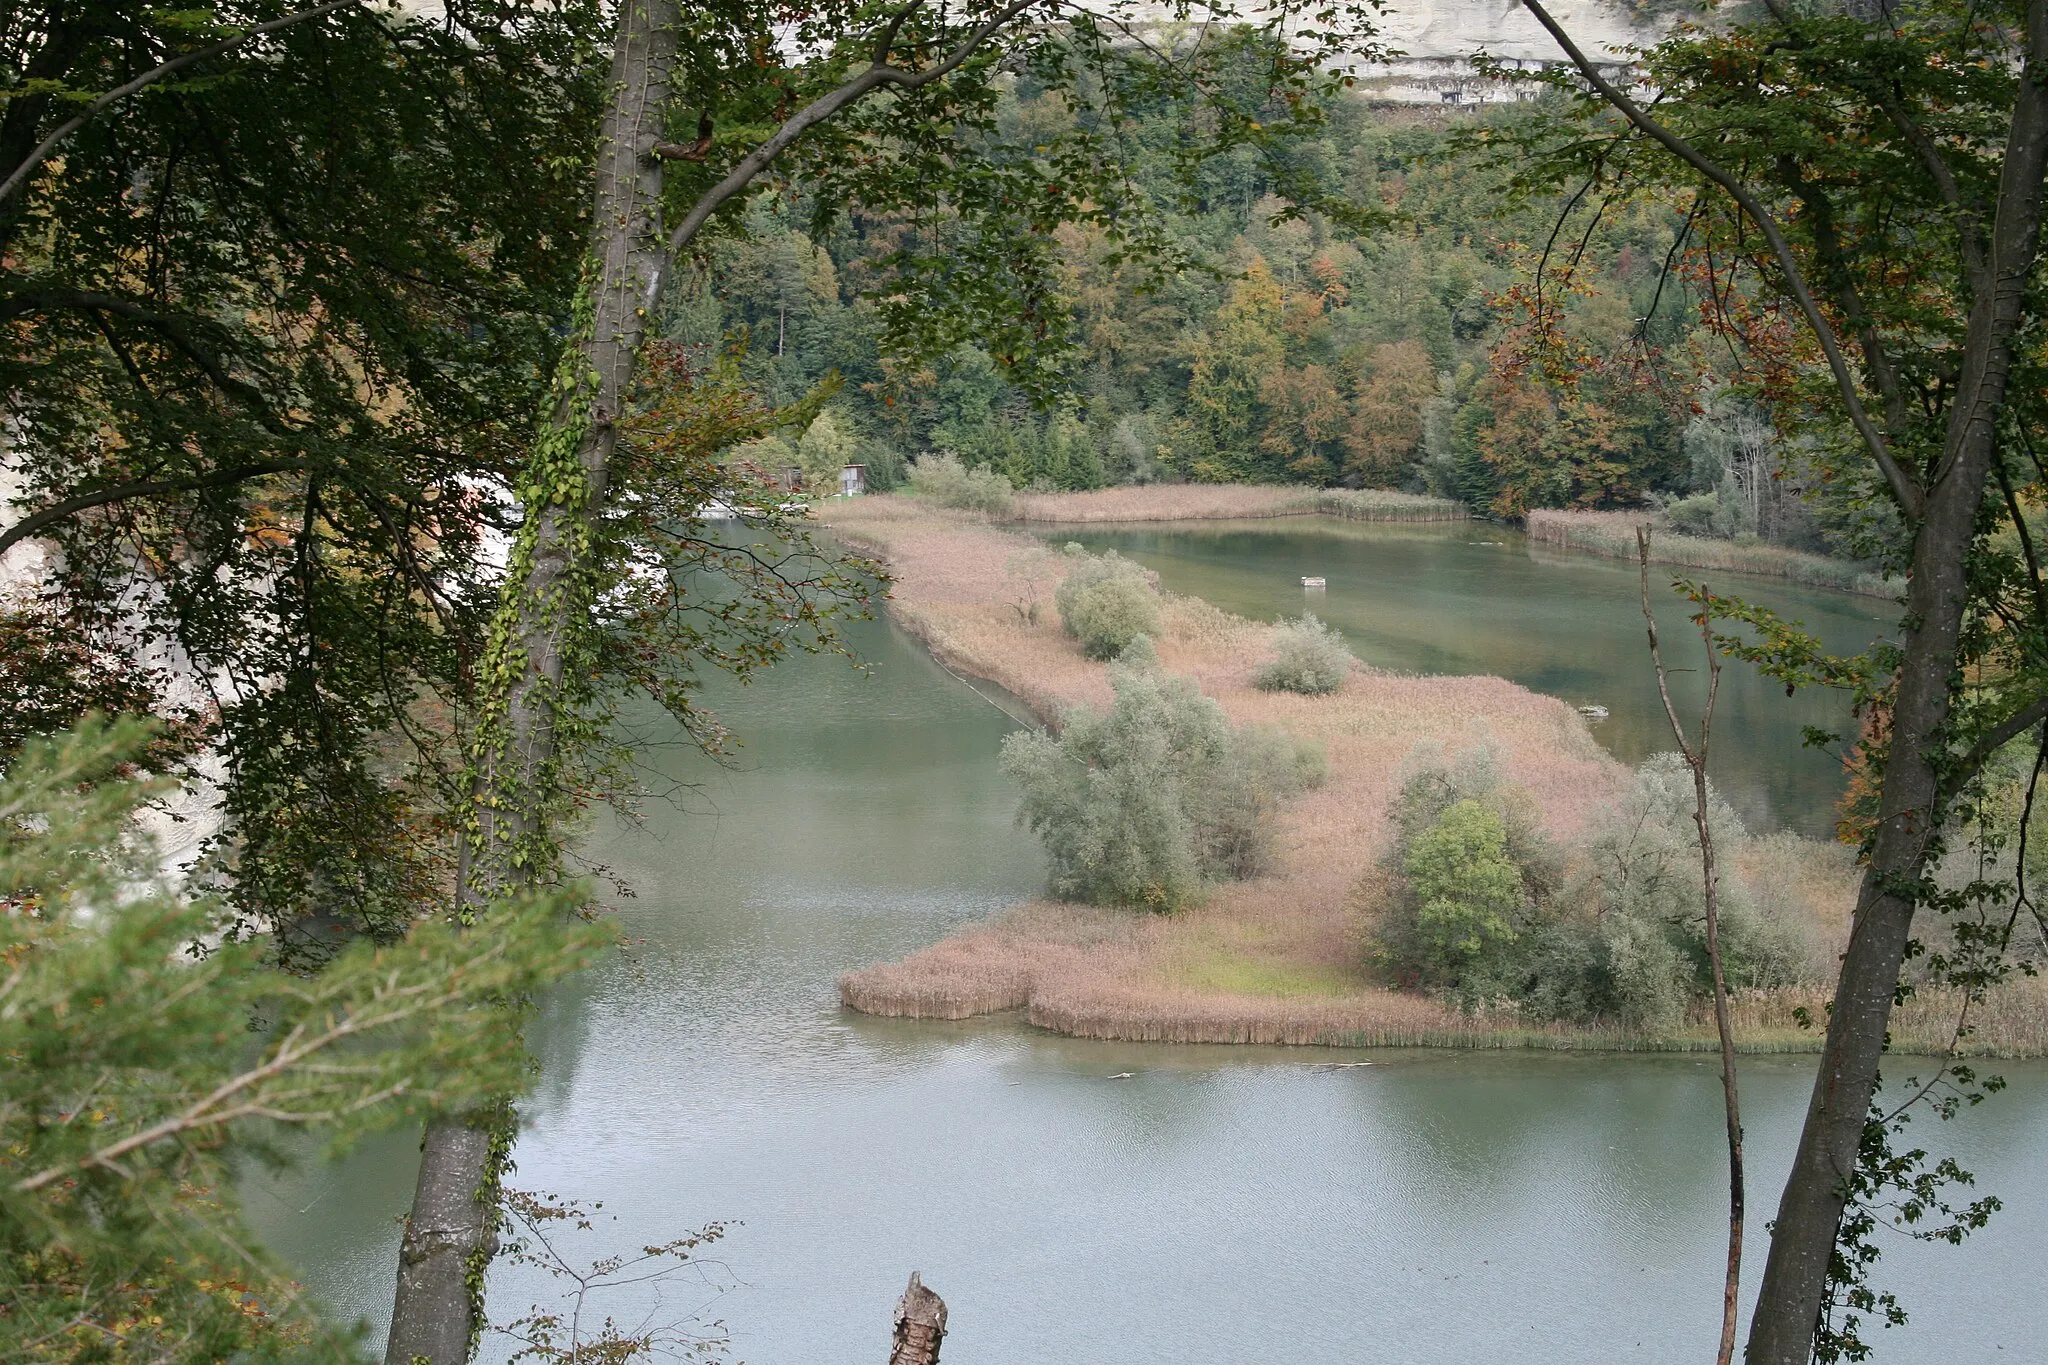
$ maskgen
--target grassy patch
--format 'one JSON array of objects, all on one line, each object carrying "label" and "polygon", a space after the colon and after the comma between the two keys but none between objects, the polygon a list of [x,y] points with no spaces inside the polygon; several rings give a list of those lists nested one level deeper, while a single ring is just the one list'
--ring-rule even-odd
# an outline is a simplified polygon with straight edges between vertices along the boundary
[{"label": "grassy patch", "polygon": [[1354,992],[1363,984],[1350,973],[1320,965],[1277,961],[1212,944],[1188,945],[1162,965],[1161,977],[1165,984],[1176,988],[1228,995],[1260,996],[1291,999],[1338,996]]}]

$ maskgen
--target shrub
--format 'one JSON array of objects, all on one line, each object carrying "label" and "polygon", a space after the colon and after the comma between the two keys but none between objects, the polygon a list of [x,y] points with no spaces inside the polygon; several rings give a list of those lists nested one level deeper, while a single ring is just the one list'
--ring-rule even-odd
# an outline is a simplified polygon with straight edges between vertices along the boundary
[{"label": "shrub", "polygon": [[1318,695],[1336,692],[1348,675],[1353,659],[1339,634],[1309,613],[1296,620],[1279,623],[1275,657],[1260,670],[1254,682],[1263,690]]},{"label": "shrub", "polygon": [[1708,492],[1667,502],[1662,508],[1672,528],[1683,535],[1727,538],[1723,530],[1722,501],[1716,493]]},{"label": "shrub", "polygon": [[[1209,777],[1198,811],[1201,864],[1211,877],[1245,880],[1269,870],[1277,842],[1277,821],[1283,801],[1301,791],[1320,786],[1326,777],[1326,759],[1321,747],[1307,745],[1276,729],[1248,725],[1235,732],[1221,771]],[[1150,646],[1141,636],[1124,658]]]},{"label": "shrub", "polygon": [[[1637,769],[1629,791],[1579,848],[1573,877],[1536,828],[1523,795],[1500,785],[1483,750],[1453,766],[1427,765],[1406,779],[1392,811],[1398,833],[1390,865],[1404,877],[1404,893],[1378,929],[1376,952],[1404,978],[1441,989],[1467,1005],[1509,1000],[1531,1018],[1583,1023],[1606,1019],[1643,1034],[1665,1033],[1683,1023],[1687,1004],[1711,990],[1691,774],[1677,754],[1656,755]],[[1721,854],[1720,909],[1723,965],[1730,988],[1779,986],[1799,979],[1806,954],[1797,936],[1759,913],[1748,890],[1733,874],[1736,849],[1747,836],[1733,810],[1709,789],[1709,822]]]},{"label": "shrub", "polygon": [[1134,661],[1111,667],[1115,701],[1105,714],[1079,708],[1067,715],[1059,738],[1042,732],[1012,735],[1003,745],[1003,769],[1024,789],[1018,817],[1044,840],[1053,864],[1053,891],[1064,898],[1169,911],[1189,903],[1210,881],[1253,875],[1269,861],[1278,803],[1321,778],[1320,756],[1271,731],[1232,729],[1219,706],[1184,679]]},{"label": "shrub", "polygon": [[[1705,944],[1705,911],[1694,810],[1695,800],[1691,773],[1678,754],[1656,754],[1638,766],[1627,797],[1588,839],[1592,907],[1605,918],[1623,916],[1659,925],[1678,955],[1675,967],[1694,992],[1710,988],[1711,972]],[[1748,888],[1733,874],[1734,852],[1749,837],[1739,818],[1710,785],[1708,813],[1720,864],[1719,894],[1723,966],[1730,989],[1788,984],[1800,977],[1806,953],[1793,932],[1764,918]]]},{"label": "shrub", "polygon": [[908,480],[912,491],[942,507],[983,512],[990,515],[1005,515],[1012,509],[1013,486],[1003,474],[989,469],[963,467],[955,455],[932,451],[920,457],[909,469]]},{"label": "shrub", "polygon": [[1150,574],[1140,566],[1110,551],[1100,556],[1087,554],[1071,544],[1066,551],[1070,566],[1054,597],[1065,631],[1080,642],[1084,655],[1092,659],[1116,659],[1138,636],[1157,636],[1160,626],[1158,597]]},{"label": "shrub", "polygon": [[1522,875],[1508,854],[1506,828],[1499,814],[1469,797],[1450,806],[1410,845],[1403,863],[1415,905],[1416,935],[1429,966],[1454,977],[1494,949],[1514,943],[1518,936],[1514,921],[1520,918],[1527,898]]},{"label": "shrub", "polygon": [[1374,955],[1401,980],[1441,990],[1469,1008],[1522,996],[1528,955],[1550,945],[1539,916],[1561,879],[1559,858],[1536,824],[1533,804],[1524,792],[1501,784],[1492,751],[1477,747],[1447,763],[1433,754],[1412,765],[1390,810],[1397,834],[1383,864],[1398,878],[1402,890],[1376,930]]}]

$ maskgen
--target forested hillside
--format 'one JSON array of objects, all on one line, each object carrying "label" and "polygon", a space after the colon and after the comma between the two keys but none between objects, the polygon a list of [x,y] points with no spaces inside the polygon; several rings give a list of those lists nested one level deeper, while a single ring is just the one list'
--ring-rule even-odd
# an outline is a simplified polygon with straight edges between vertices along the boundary
[{"label": "forested hillside", "polygon": [[[1698,534],[1760,537],[1809,549],[1868,554],[1871,544],[1804,494],[1812,479],[1702,320],[1699,275],[1675,249],[1687,214],[1676,200],[1607,204],[1572,187],[1516,185],[1520,158],[1488,149],[1523,144],[1548,116],[1541,101],[1460,110],[1377,106],[1354,97],[1329,104],[1321,134],[1293,151],[1296,173],[1362,211],[1349,223],[1293,209],[1248,153],[1219,161],[1191,195],[1154,195],[1181,268],[1153,276],[1120,259],[1099,230],[1073,225],[1060,232],[1071,388],[1038,401],[1008,380],[1000,358],[969,342],[915,371],[884,365],[876,306],[905,226],[887,218],[825,213],[796,185],[765,193],[749,208],[746,235],[721,240],[701,254],[672,324],[680,339],[709,344],[739,334],[749,377],[777,402],[793,403],[836,374],[843,382],[813,423],[751,449],[763,465],[803,465],[816,477],[857,458],[886,490],[922,452],[944,450],[1029,488],[1076,489],[1159,480],[1294,482],[1435,492],[1501,517],[1546,507],[1669,506],[1674,524]],[[1065,97],[1020,83],[1003,97],[1005,131],[1053,142],[1075,117]],[[1163,107],[1142,128],[1141,168],[1163,185],[1188,128],[1178,111]],[[1541,347],[1532,341],[1539,318],[1557,325]]]}]

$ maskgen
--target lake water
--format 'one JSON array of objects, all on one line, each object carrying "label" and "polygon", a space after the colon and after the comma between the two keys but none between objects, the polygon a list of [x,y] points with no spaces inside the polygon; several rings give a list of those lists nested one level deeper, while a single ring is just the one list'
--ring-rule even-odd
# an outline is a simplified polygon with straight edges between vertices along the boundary
[{"label": "lake water", "polygon": [[[866,1019],[837,1006],[838,972],[913,949],[1040,887],[1044,868],[993,762],[1010,722],[892,629],[876,623],[855,632],[870,676],[832,660],[804,660],[718,702],[747,745],[740,768],[726,771],[673,744],[647,748],[650,782],[681,784],[684,802],[650,807],[643,828],[599,827],[589,851],[635,888],[618,913],[636,946],[551,999],[532,1037],[542,1065],[512,1183],[605,1205],[580,1258],[666,1240],[712,1220],[735,1220],[711,1277],[592,1304],[628,1322],[705,1307],[752,1365],[884,1360],[891,1304],[914,1268],[949,1301],[948,1365],[1148,1365],[1152,1362],[1597,1362],[1705,1359],[1717,1328],[1723,1179],[1718,1087],[1710,1059],[1132,1046],[1059,1039],[1002,1019],[938,1025]],[[1881,1361],[2042,1360],[2048,1305],[2018,1288],[2048,1245],[2048,1068],[2013,1064],[2013,1089],[1951,1125],[1925,1121],[1915,1139],[1961,1157],[2008,1208],[1962,1248],[1893,1245],[1879,1273],[1914,1312],[1909,1328],[1880,1335]],[[369,1318],[380,1342],[417,1139],[396,1133],[347,1160],[251,1188],[251,1208],[267,1240],[341,1313]],[[1744,1068],[1759,1236],[1789,1155],[1810,1072],[1802,1059],[1756,1059]],[[547,1280],[501,1265],[490,1283],[493,1316],[506,1320],[556,1292]]]}]

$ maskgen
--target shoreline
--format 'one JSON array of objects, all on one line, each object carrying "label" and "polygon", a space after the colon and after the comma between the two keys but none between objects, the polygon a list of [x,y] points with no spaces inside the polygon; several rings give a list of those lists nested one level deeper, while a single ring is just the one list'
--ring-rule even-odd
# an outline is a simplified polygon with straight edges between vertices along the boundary
[{"label": "shoreline", "polygon": [[[1684,535],[1659,525],[1651,540],[1650,557],[1652,564],[1735,573],[1790,582],[1805,587],[1889,601],[1902,599],[1906,582],[1870,573],[1859,564],[1761,543],[1750,544]],[[1554,551],[1636,561],[1635,526],[1654,520],[1649,512],[1575,512],[1541,509],[1529,513],[1524,523],[1530,543]]]},{"label": "shoreline", "polygon": [[[1374,981],[1363,966],[1364,933],[1388,889],[1377,868],[1387,805],[1411,750],[1434,742],[1449,750],[1490,742],[1510,780],[1531,791],[1553,836],[1568,838],[1626,785],[1631,770],[1606,753],[1567,704],[1496,678],[1395,676],[1357,664],[1339,692],[1320,699],[1256,691],[1250,677],[1269,651],[1273,627],[1232,616],[1197,598],[1164,595],[1159,655],[1167,670],[1189,676],[1238,723],[1272,724],[1325,747],[1331,781],[1291,803],[1282,817],[1282,852],[1272,874],[1217,887],[1206,903],[1169,917],[1034,898],[900,960],[847,972],[840,980],[842,1002],[863,1014],[953,1020],[1020,1009],[1030,1025],[1073,1036],[1123,1041],[1679,1052],[1713,1049],[1711,1023],[1697,1011],[1679,1033],[1650,1039],[1611,1027],[1538,1024],[1508,1015],[1474,1016]],[[948,670],[997,685],[1046,722],[1075,705],[1103,706],[1110,697],[1104,666],[1085,660],[1057,624],[1048,583],[1031,590],[1005,574],[1010,558],[1041,543],[1027,532],[891,496],[833,504],[821,519],[836,533],[888,561],[897,577],[888,612]],[[1779,886],[1830,939],[1844,935],[1855,890],[1847,850],[1803,840],[1797,849],[1758,842],[1761,879]],[[1824,989],[1804,986],[1754,994],[1736,1001],[1740,1044],[1746,1052],[1811,1052],[1822,1040],[1794,1022],[1795,1007],[1819,1016]],[[2006,1056],[2043,1055],[2037,982],[2020,995],[2000,991],[1983,1011],[1967,1052]],[[1895,1016],[1897,1051],[1938,1053],[1946,1046],[1954,1005],[1925,990]],[[1043,604],[1034,623],[1024,596]]]},{"label": "shoreline", "polygon": [[[1473,521],[1466,505],[1433,497],[1382,490],[1317,489],[1283,485],[1154,484],[1129,485],[1077,493],[1018,493],[1011,514],[990,519],[1000,526],[1105,526],[1315,517],[1384,525],[1442,525]],[[1651,545],[1652,564],[1726,572],[1893,602],[1904,596],[1904,580],[1872,574],[1861,564],[1760,543],[1753,544],[1684,535],[1659,524]],[[1558,553],[1633,561],[1637,555],[1634,526],[1660,519],[1650,511],[1572,511],[1537,509],[1524,518],[1523,531],[1531,546]]]},{"label": "shoreline", "polygon": [[1325,515],[1340,520],[1397,524],[1429,524],[1468,521],[1471,515],[1464,504],[1438,498],[1381,490],[1319,489],[1293,485],[1153,484],[1129,485],[1074,493],[1020,493],[1014,496],[1012,514],[994,519],[1000,524],[1125,524],[1172,521],[1253,520]]}]

